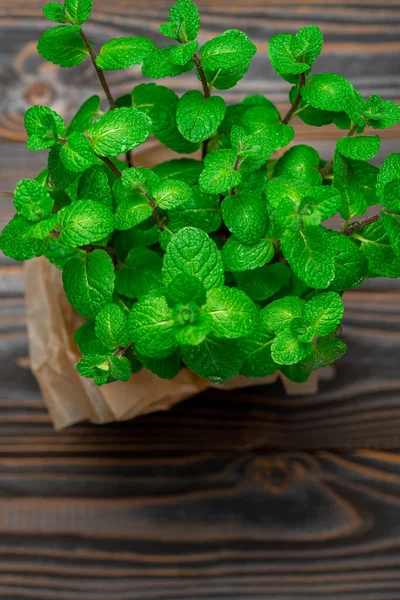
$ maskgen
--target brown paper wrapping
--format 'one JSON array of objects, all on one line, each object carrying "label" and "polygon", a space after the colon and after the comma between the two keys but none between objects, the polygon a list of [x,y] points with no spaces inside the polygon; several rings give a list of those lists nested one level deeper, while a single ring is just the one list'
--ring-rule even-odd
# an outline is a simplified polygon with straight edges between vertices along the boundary
[{"label": "brown paper wrapping", "polygon": [[[74,333],[83,320],[72,308],[67,299],[62,286],[61,272],[43,257],[26,262],[25,267],[25,285],[29,348],[32,370],[39,384],[55,428],[59,430],[75,423],[85,420],[97,423],[126,420],[155,411],[164,410],[212,386],[210,382],[183,368],[173,380],[163,380],[144,368],[133,375],[128,383],[118,382],[97,387],[92,380],[81,378],[74,367],[81,357],[74,340]],[[239,376],[228,382],[218,385],[218,389],[230,390],[257,385],[274,383],[280,376],[288,394],[311,394],[317,391],[317,374],[313,374],[308,382],[301,384],[293,383],[281,374],[277,373],[269,377],[252,379]],[[136,158],[135,163],[149,167],[174,157],[173,153],[151,142]]]}]

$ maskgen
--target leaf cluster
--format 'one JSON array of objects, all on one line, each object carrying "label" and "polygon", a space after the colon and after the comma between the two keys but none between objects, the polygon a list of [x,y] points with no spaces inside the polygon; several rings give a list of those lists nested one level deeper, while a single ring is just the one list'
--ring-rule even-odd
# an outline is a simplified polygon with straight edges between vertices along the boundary
[{"label": "leaf cluster", "polygon": [[[93,378],[97,385],[126,380],[143,365],[162,378],[173,378],[183,365],[204,378],[220,383],[235,376],[262,377],[279,370],[295,381],[304,382],[312,371],[331,364],[345,352],[346,345],[337,337],[343,315],[342,293],[361,284],[368,277],[400,277],[400,154],[390,154],[380,169],[371,162],[380,150],[380,140],[376,132],[400,122],[400,107],[376,95],[364,99],[348,80],[337,74],[312,72],[323,45],[322,32],[314,25],[304,27],[295,34],[279,34],[269,41],[269,59],[276,72],[289,84],[290,111],[284,116],[264,95],[249,95],[240,102],[229,106],[217,91],[234,87],[248,70],[256,49],[245,33],[234,29],[221,33],[201,46],[198,39],[201,18],[192,0],[177,0],[160,30],[169,43],[160,48],[151,40],[140,36],[111,39],[97,49],[81,30],[91,13],[91,0],[65,0],[64,6],[52,1],[42,10],[47,19],[59,24],[43,33],[37,48],[43,58],[63,67],[74,67],[86,59],[93,63],[111,107],[103,111],[99,95],[88,98],[68,124],[50,107],[33,106],[24,115],[29,150],[48,152],[48,167],[34,179],[22,179],[14,191],[15,217],[5,226],[0,242],[4,254],[22,261],[43,255],[61,270],[64,288],[71,305],[87,320],[74,336],[83,356],[77,367],[81,376]],[[172,90],[155,82],[137,84],[130,94],[113,99],[103,72],[128,68],[140,64],[144,77],[157,80],[194,71],[199,83],[180,97]],[[294,116],[316,128],[331,124],[346,132],[337,143],[333,161],[326,162],[311,145],[293,144],[294,130],[290,123]],[[151,169],[125,162],[123,155],[146,142],[151,135],[182,157],[163,162]],[[381,207],[373,218],[362,217],[374,204]],[[341,230],[329,223],[332,216],[343,220]]]}]

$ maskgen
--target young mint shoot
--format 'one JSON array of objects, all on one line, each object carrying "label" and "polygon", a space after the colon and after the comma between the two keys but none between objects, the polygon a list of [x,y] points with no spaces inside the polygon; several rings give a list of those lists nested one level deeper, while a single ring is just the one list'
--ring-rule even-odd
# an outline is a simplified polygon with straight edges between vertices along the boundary
[{"label": "young mint shoot", "polygon": [[[400,277],[400,154],[390,154],[380,170],[370,162],[380,150],[379,131],[400,122],[400,107],[376,94],[365,100],[349,81],[338,74],[318,72],[317,60],[323,45],[323,33],[314,25],[303,27],[295,34],[276,34],[269,42],[269,59],[276,73],[289,83],[290,109],[283,116],[269,99],[261,95],[246,96],[240,103],[229,106],[218,92],[234,87],[247,72],[257,48],[242,31],[231,29],[200,45],[200,15],[192,0],[177,0],[159,31],[167,38],[162,48],[146,37],[112,38],[99,48],[84,32],[92,7],[92,0],[65,0],[64,5],[52,1],[43,8],[44,17],[57,24],[42,35],[37,48],[43,58],[66,69],[91,61],[108,104],[102,111],[100,95],[86,99],[67,127],[62,117],[47,106],[31,106],[24,117],[30,151],[48,151],[48,168],[34,179],[21,179],[14,192],[15,215],[1,233],[0,248],[19,262],[43,255],[60,270],[66,295],[76,311],[87,320],[74,336],[83,356],[76,368],[82,376],[92,378],[97,385],[128,380],[141,364],[162,378],[173,378],[184,365],[204,378],[220,383],[241,374],[248,377],[263,377],[279,370],[295,382],[305,382],[313,370],[333,364],[347,349],[337,336],[343,315],[342,293],[359,285],[368,277]],[[157,80],[192,73],[193,88],[181,96],[157,81],[136,85],[130,94],[115,98],[106,81],[106,71],[125,69],[140,64],[144,77]],[[333,124],[342,132],[333,157],[321,157],[312,146],[294,143],[294,117],[313,127]],[[163,145],[184,157],[162,162],[150,170],[137,164],[134,151],[153,135]],[[326,221],[334,216],[343,221],[340,231],[332,229]]]}]

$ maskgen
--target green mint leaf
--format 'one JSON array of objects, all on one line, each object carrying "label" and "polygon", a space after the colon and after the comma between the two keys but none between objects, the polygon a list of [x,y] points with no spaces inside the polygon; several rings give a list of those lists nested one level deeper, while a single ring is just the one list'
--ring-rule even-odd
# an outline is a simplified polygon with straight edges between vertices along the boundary
[{"label": "green mint leaf", "polygon": [[348,237],[338,232],[328,230],[329,238],[329,242],[334,258],[335,266],[334,264],[335,277],[329,285],[329,290],[341,292],[348,289],[351,289],[359,285],[367,275],[368,267],[367,261],[363,253],[355,241]]},{"label": "green mint leaf", "polygon": [[112,355],[109,357],[110,369],[110,373],[113,378],[117,380],[125,382],[129,380],[132,373],[131,364],[128,358],[124,356],[118,356]]},{"label": "green mint leaf", "polygon": [[89,98],[82,104],[73,118],[68,128],[68,134],[75,132],[83,133],[92,125],[94,118],[100,114],[100,96],[94,95]]},{"label": "green mint leaf", "polygon": [[400,121],[400,107],[394,102],[381,99],[378,95],[374,95],[366,100],[364,112],[367,119],[367,125],[371,126],[375,129],[382,129],[389,128],[396,124]]},{"label": "green mint leaf", "polygon": [[152,122],[154,135],[162,143],[176,152],[183,153],[192,153],[198,149],[199,144],[195,144],[186,140],[178,130],[176,120],[176,113],[179,99],[175,92],[169,89],[164,86],[160,86],[153,83],[137,85],[132,91],[132,106],[138,110],[148,115]]},{"label": "green mint leaf", "polygon": [[91,199],[101,203],[111,209],[113,208],[113,199],[111,190],[108,179],[103,167],[98,165],[94,165],[85,171],[81,176],[79,180],[77,192],[77,199],[91,198]]},{"label": "green mint leaf", "polygon": [[101,203],[91,200],[79,200],[61,209],[58,214],[58,222],[57,229],[60,233],[59,240],[62,244],[72,247],[77,247],[81,245],[97,242],[112,233],[115,227],[114,216],[110,210]]},{"label": "green mint leaf", "polygon": [[62,144],[60,154],[60,158],[64,166],[68,171],[81,173],[92,166],[97,160],[94,154],[90,143],[86,137],[81,133],[77,132],[74,132],[69,135],[65,144]]},{"label": "green mint leaf", "polygon": [[210,332],[212,325],[212,321],[209,315],[200,311],[199,307],[193,302],[189,301],[188,303],[176,305],[173,311],[176,325],[175,334],[175,338],[179,344],[185,346],[185,345],[196,346],[202,343]]},{"label": "green mint leaf", "polygon": [[199,45],[199,41],[193,41],[186,44],[182,44],[173,48],[170,53],[170,59],[172,63],[179,66],[183,66],[187,64],[191,60]]},{"label": "green mint leaf", "polygon": [[216,132],[225,115],[226,109],[225,101],[220,96],[214,96],[206,99],[200,91],[189,91],[184,94],[180,100],[177,109],[177,125],[180,132],[186,139],[194,143],[203,141],[213,136]]},{"label": "green mint leaf", "polygon": [[292,81],[293,77],[290,76],[306,73],[310,70],[312,64],[319,55],[322,49],[323,39],[322,33],[318,27],[314,25],[310,25],[300,29],[296,35],[288,34],[280,34],[272,37],[269,42],[268,51],[269,60],[275,71],[285,79]]},{"label": "green mint leaf", "polygon": [[380,138],[377,136],[360,136],[358,137],[346,137],[338,140],[336,147],[339,153],[349,159],[360,160],[365,160],[373,158],[379,151],[380,145]]},{"label": "green mint leaf", "polygon": [[313,328],[315,335],[320,336],[325,336],[333,332],[339,325],[342,319],[344,310],[342,300],[339,294],[332,292],[327,292],[314,296],[311,300],[307,302],[306,309],[306,315]]},{"label": "green mint leaf", "polygon": [[200,50],[200,57],[203,68],[207,71],[214,71],[230,69],[236,72],[246,72],[253,56],[256,52],[256,47],[248,38],[246,34],[236,29],[232,29],[224,32],[206,43]]},{"label": "green mint leaf", "polygon": [[168,23],[162,24],[159,28],[160,32],[167,37],[174,39],[184,44],[193,40],[196,38],[199,32],[200,24],[200,16],[196,5],[190,0],[179,0],[171,7],[168,19]]},{"label": "green mint leaf", "polygon": [[170,284],[177,275],[184,273],[191,275],[199,279],[203,284],[206,290],[216,287],[221,287],[224,282],[224,272],[221,255],[216,245],[205,232],[193,227],[186,227],[177,232],[172,238],[167,247],[164,258],[163,267],[163,282],[166,287]]},{"label": "green mint leaf", "polygon": [[136,147],[148,139],[152,130],[151,120],[144,114],[134,108],[119,108],[105,114],[90,127],[88,131],[94,152],[100,156],[115,157],[120,154]]},{"label": "green mint leaf", "polygon": [[207,301],[204,307],[204,311],[211,317],[212,323],[212,327],[211,331],[212,335],[218,338],[236,338],[243,337],[250,334],[254,328],[257,317],[257,310],[252,300],[242,291],[235,288],[221,287],[210,290],[207,294]]},{"label": "green mint leaf", "polygon": [[364,214],[368,205],[373,205],[377,203],[376,187],[377,177],[379,170],[374,166],[362,161],[351,160],[343,156],[338,152],[335,152],[334,163],[334,176],[333,185],[340,191],[341,197],[341,201],[339,207],[341,216],[345,219],[348,220],[355,216]]},{"label": "green mint leaf", "polygon": [[376,193],[381,203],[389,210],[395,212],[400,212],[400,154],[391,153],[386,158],[381,168],[377,178]]},{"label": "green mint leaf", "polygon": [[123,171],[121,178],[114,183],[113,190],[118,202],[131,199],[131,198],[140,193],[144,193],[149,186],[153,186],[159,184],[159,178],[154,174],[152,170],[142,167],[135,168],[128,168]]},{"label": "green mint leaf", "polygon": [[258,196],[262,196],[265,189],[267,178],[267,169],[263,167],[256,171],[249,173],[243,173],[242,181],[236,189],[239,194],[243,192],[250,192]]},{"label": "green mint leaf", "polygon": [[221,217],[219,205],[219,196],[213,195],[202,192],[198,186],[192,188],[192,195],[191,199],[177,210],[172,210],[168,211],[168,228],[175,232],[185,227],[194,227],[202,230],[207,233],[211,233],[218,230],[221,224]]},{"label": "green mint leaf", "polygon": [[275,335],[271,331],[264,327],[258,319],[255,327],[250,335],[244,338],[238,339],[238,343],[241,353],[246,357],[240,370],[241,374],[247,377],[263,377],[274,374],[278,367],[272,358],[271,350]]},{"label": "green mint leaf", "polygon": [[32,224],[28,232],[28,236],[37,240],[46,240],[46,247],[50,241],[48,236],[55,227],[57,223],[58,218],[56,214],[52,214],[50,217],[38,222]]},{"label": "green mint leaf", "polygon": [[352,237],[361,241],[361,249],[367,259],[369,268],[372,273],[381,276],[395,278],[400,276],[400,259],[393,250],[389,236],[386,231],[384,222],[380,220],[364,228],[357,231]]},{"label": "green mint leaf", "polygon": [[115,278],[113,262],[108,254],[102,250],[95,250],[90,253],[85,253],[78,257],[69,259],[64,266],[62,279],[64,288],[69,301],[76,311],[84,317],[88,319],[94,319],[103,307],[111,303],[114,290],[114,280]]},{"label": "green mint leaf", "polygon": [[6,256],[12,257],[16,260],[21,261],[27,260],[43,254],[45,247],[42,241],[37,239],[32,238],[29,234],[32,223],[28,221],[22,216],[17,214],[9,222],[4,228],[0,237],[0,248]]},{"label": "green mint leaf", "polygon": [[[296,115],[305,123],[311,126],[319,127],[330,124],[342,113],[335,113],[325,110],[321,110],[313,107],[307,104],[304,99],[301,99],[297,110]],[[289,95],[290,102],[293,103],[298,94],[298,85],[294,85],[290,90]],[[343,113],[344,117],[347,119],[345,129],[349,129],[351,124],[348,116]]]},{"label": "green mint leaf", "polygon": [[88,20],[91,12],[92,6],[92,0],[65,0],[65,11],[69,18],[69,21],[74,25],[81,25]]},{"label": "green mint leaf", "polygon": [[194,159],[183,158],[181,159],[173,159],[159,164],[153,168],[153,172],[162,180],[177,179],[186,183],[190,186],[194,186],[198,183],[199,177],[203,169],[203,165],[201,161],[194,160]]},{"label": "green mint leaf", "polygon": [[160,231],[158,227],[154,225],[148,229],[132,228],[126,231],[121,231],[116,234],[113,239],[113,246],[117,252],[118,258],[123,261],[128,255],[129,251],[135,247],[146,247],[155,245],[159,241]]},{"label": "green mint leaf", "polygon": [[231,124],[230,129],[239,122],[239,125],[245,129],[248,134],[258,134],[264,132],[270,126],[281,122],[281,118],[279,112],[273,103],[269,101],[268,103],[256,104],[255,105],[251,104],[244,105],[246,109],[238,120],[237,116]]},{"label": "green mint leaf", "polygon": [[279,334],[272,343],[271,352],[272,359],[279,365],[292,365],[297,363],[304,359],[311,354],[313,347],[312,343],[299,341],[298,337],[289,329],[284,330],[279,332]]},{"label": "green mint leaf", "polygon": [[41,186],[36,180],[24,179],[17,184],[14,194],[14,205],[17,210],[23,217],[29,221],[36,222],[50,216],[53,208],[53,200],[46,189]]},{"label": "green mint leaf", "polygon": [[67,261],[73,258],[79,257],[82,255],[82,251],[77,249],[68,247],[62,244],[55,238],[51,238],[47,240],[46,247],[43,253],[46,258],[59,269],[63,269]]},{"label": "green mint leaf", "polygon": [[305,301],[295,296],[287,296],[284,298],[276,300],[263,309],[260,313],[260,328],[276,333],[281,329],[287,329],[295,318],[304,318],[306,315],[306,305]]},{"label": "green mint leaf", "polygon": [[151,358],[138,354],[138,358],[145,368],[146,368],[159,377],[163,379],[173,379],[178,373],[181,367],[180,355],[179,350],[167,357],[158,359],[156,358]]},{"label": "green mint leaf", "polygon": [[317,151],[312,147],[305,145],[292,146],[293,147],[286,151],[282,157],[278,160],[274,168],[274,176],[290,179],[297,178],[315,186],[322,184],[322,177],[319,171],[320,158]]},{"label": "green mint leaf", "polygon": [[283,254],[293,270],[299,278],[310,286],[319,289],[327,288],[329,284],[333,281],[335,274],[333,253],[327,241],[326,231],[321,225],[309,226],[299,231],[288,231],[283,234],[281,242]]},{"label": "green mint leaf", "polygon": [[283,287],[289,284],[291,273],[289,268],[283,263],[278,262],[252,270],[235,273],[235,280],[238,288],[242,290],[251,298],[256,301],[265,301],[271,297]]},{"label": "green mint leaf", "polygon": [[162,182],[154,187],[152,187],[152,194],[156,204],[156,206],[166,210],[169,209],[173,209],[184,205],[191,200],[192,196],[191,188],[185,183],[181,181],[169,179],[169,180]]},{"label": "green mint leaf", "polygon": [[138,194],[128,199],[122,201],[118,206],[115,215],[115,222],[117,230],[128,230],[143,222],[152,215],[152,209],[147,199],[142,194]]},{"label": "green mint leaf", "polygon": [[68,18],[65,13],[64,6],[57,2],[49,2],[43,6],[42,12],[47,19],[53,22],[60,23],[68,23]]},{"label": "green mint leaf", "polygon": [[257,134],[247,135],[243,127],[233,126],[230,136],[231,138],[232,147],[235,151],[236,155],[240,158],[239,169],[242,172],[253,172],[259,169],[267,160],[271,156],[272,148],[269,137],[266,132],[264,132]]},{"label": "green mint leaf", "polygon": [[384,227],[394,251],[399,258],[400,256],[400,216],[387,213],[385,211],[381,211],[381,216]]},{"label": "green mint leaf", "polygon": [[333,216],[339,210],[340,202],[340,195],[339,191],[332,187],[324,186],[315,186],[310,191],[302,200],[299,207],[299,215],[301,216],[302,222],[306,225],[318,225],[323,221]]},{"label": "green mint leaf", "polygon": [[301,94],[303,99],[314,108],[336,112],[340,112],[346,109],[352,100],[353,89],[350,83],[344,78],[336,74],[324,73],[311,76],[307,81],[305,86],[301,87]]},{"label": "green mint leaf", "polygon": [[82,355],[91,354],[98,354],[105,355],[107,352],[107,348],[97,336],[95,330],[95,321],[88,321],[78,328],[75,333],[74,338],[75,343],[77,344]]},{"label": "green mint leaf", "polygon": [[59,26],[44,32],[39,41],[37,48],[40,55],[48,61],[53,63],[62,67],[70,67],[78,65],[89,55],[88,50],[79,34],[80,26]]},{"label": "green mint leaf", "polygon": [[163,358],[173,354],[178,347],[178,344],[175,338],[175,322],[173,312],[162,295],[153,292],[147,296],[143,297],[133,306],[128,319],[128,325],[130,337],[134,344],[139,354],[153,358]]},{"label": "green mint leaf", "polygon": [[98,386],[100,386],[108,382],[110,365],[109,364],[107,354],[90,354],[90,355],[83,357],[76,366],[78,372],[82,377],[89,378],[93,378]]},{"label": "green mint leaf", "polygon": [[283,330],[279,334],[272,343],[271,352],[272,359],[279,365],[292,365],[299,362],[311,354],[313,346],[310,342],[303,342],[299,341],[296,335],[289,330]]},{"label": "green mint leaf", "polygon": [[275,177],[266,183],[266,194],[268,202],[271,206],[277,209],[281,209],[283,199],[289,199],[295,206],[299,206],[304,197],[310,194],[313,188],[305,182],[298,180],[291,180],[278,177]]},{"label": "green mint leaf", "polygon": [[209,335],[199,346],[183,346],[181,349],[181,358],[188,368],[200,376],[213,382],[218,383],[229,380],[239,374],[243,361],[243,357],[239,351],[237,340],[225,339],[217,339]]},{"label": "green mint leaf", "polygon": [[206,155],[204,162],[205,167],[200,176],[199,181],[200,189],[205,192],[212,193],[223,193],[230,189],[235,187],[241,182],[242,176],[235,168],[236,155],[234,151],[230,150],[221,150]]},{"label": "green mint leaf", "polygon": [[294,138],[294,130],[291,126],[279,123],[276,123],[271,125],[266,128],[265,133],[267,137],[271,152],[275,152],[281,148],[287,146]]},{"label": "green mint leaf", "polygon": [[264,198],[261,198],[249,192],[243,192],[239,194],[227,196],[221,203],[222,218],[225,224],[239,242],[250,244],[258,242],[265,233],[267,228],[267,205]]},{"label": "green mint leaf", "polygon": [[[241,125],[240,119],[250,110],[255,106],[258,106],[258,104],[246,103],[246,98],[242,102],[238,104],[228,105],[226,113],[224,118],[217,131],[221,134],[228,134],[231,130],[234,125]],[[274,111],[278,115],[275,121],[271,122],[280,122],[280,116],[277,110],[274,106],[272,102],[267,101],[272,111]],[[263,95],[259,97],[264,98]]]},{"label": "green mint leaf", "polygon": [[60,158],[61,150],[61,146],[57,145],[50,150],[48,158],[48,176],[49,184],[55,191],[65,191],[77,178],[79,174],[67,170],[64,166]]},{"label": "green mint leaf", "polygon": [[194,64],[191,60],[184,65],[176,65],[173,61],[175,46],[166,46],[166,47],[154,50],[154,51],[147,55],[143,62],[142,72],[144,76],[154,79],[160,79],[166,77],[175,77],[193,69]]},{"label": "green mint leaf", "polygon": [[[243,77],[246,73],[250,63],[245,62],[245,66],[239,64],[237,69],[230,68],[209,70],[205,68],[203,68],[206,80],[211,84],[209,85],[218,90],[226,90],[234,87]],[[198,77],[200,79],[199,74]]]},{"label": "green mint leaf", "polygon": [[153,41],[145,37],[122,37],[112,39],[107,42],[101,47],[100,52],[96,59],[96,63],[99,68],[105,70],[118,70],[141,64],[150,53],[157,49]]},{"label": "green mint leaf", "polygon": [[318,341],[317,345],[313,346],[313,351],[300,365],[306,376],[304,381],[308,378],[309,374],[313,371],[330,366],[337,360],[347,352],[347,346],[342,340],[335,338],[323,338]]},{"label": "green mint leaf", "polygon": [[104,345],[108,349],[112,350],[119,347],[126,347],[129,343],[129,339],[127,323],[127,317],[125,313],[120,307],[115,304],[108,304],[102,308],[96,317],[95,324],[95,332],[97,337]]},{"label": "green mint leaf", "polygon": [[162,261],[159,255],[154,251],[147,248],[132,248],[120,266],[116,273],[116,279],[115,286],[116,292],[128,298],[139,298],[149,293],[161,289],[161,271]]},{"label": "green mint leaf", "polygon": [[41,150],[50,148],[56,144],[59,137],[66,136],[66,127],[64,121],[58,114],[47,107],[43,106],[33,106],[26,111],[24,118],[24,123],[28,136],[27,147],[31,150]]},{"label": "green mint leaf", "polygon": [[166,290],[165,295],[168,303],[172,308],[177,304],[187,304],[190,300],[201,307],[206,301],[206,291],[201,281],[195,277],[184,272],[182,272],[175,277],[169,284]]},{"label": "green mint leaf", "polygon": [[297,231],[304,225],[299,205],[295,204],[291,198],[287,197],[283,197],[280,202],[279,209],[270,211],[270,216],[275,236],[280,237],[288,230],[292,230]]},{"label": "green mint leaf", "polygon": [[269,238],[264,238],[252,245],[244,244],[231,236],[224,245],[221,253],[225,270],[235,272],[255,269],[262,266],[271,261],[274,255],[274,247],[272,242]]}]

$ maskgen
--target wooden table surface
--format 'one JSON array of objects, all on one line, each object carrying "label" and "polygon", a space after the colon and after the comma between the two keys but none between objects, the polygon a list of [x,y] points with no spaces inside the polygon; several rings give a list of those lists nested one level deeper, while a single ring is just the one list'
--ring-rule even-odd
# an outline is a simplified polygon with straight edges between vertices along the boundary
[{"label": "wooden table surface", "polygon": [[[55,434],[36,384],[30,372],[27,351],[22,265],[0,256],[0,597],[6,600],[146,600],[255,599],[302,600],[400,600],[400,291],[397,282],[379,280],[347,295],[343,336],[350,352],[338,363],[335,381],[323,381],[318,396],[286,397],[280,385],[232,394],[215,390],[179,405],[169,413],[160,413],[128,423],[99,427],[82,424]],[[225,95],[232,102],[249,93],[263,92],[285,110],[288,85],[275,76],[266,59],[268,37],[283,31],[292,32],[310,22],[321,26],[327,43],[316,68],[347,75],[365,97],[376,92],[388,99],[400,101],[400,0],[338,0],[328,3],[317,0],[201,0],[203,41],[227,28],[242,27],[260,49],[248,75],[239,86]],[[33,176],[45,165],[45,153],[28,153],[24,146],[23,113],[31,103],[49,104],[68,118],[80,102],[98,89],[90,64],[65,71],[38,58],[34,45],[47,24],[41,15],[42,0],[0,0],[0,190],[11,191],[20,178]],[[149,35],[161,42],[156,28],[168,11],[168,0],[97,0],[87,32],[96,43],[120,35]],[[297,140],[312,140],[325,158],[330,159],[338,133],[334,128],[310,129],[296,122]],[[139,69],[108,74],[114,93],[125,93],[142,80]],[[399,151],[400,127],[384,132],[378,165],[389,152]],[[0,227],[14,214],[11,201],[1,197]],[[181,93],[194,83],[190,75],[169,82]]]}]

